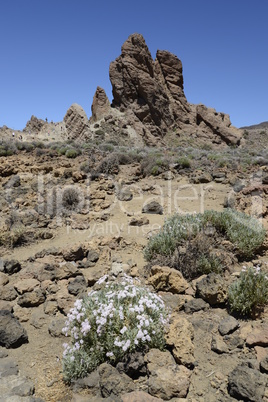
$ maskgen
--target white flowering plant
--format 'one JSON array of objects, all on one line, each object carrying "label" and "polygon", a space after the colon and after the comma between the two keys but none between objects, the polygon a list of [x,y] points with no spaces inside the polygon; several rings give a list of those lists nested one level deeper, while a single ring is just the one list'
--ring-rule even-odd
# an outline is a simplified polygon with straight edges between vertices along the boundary
[{"label": "white flowering plant", "polygon": [[62,331],[67,337],[70,333],[71,339],[70,344],[64,342],[63,363],[63,377],[66,382],[85,376],[103,362],[117,363],[127,353],[137,350],[142,351],[149,347],[163,349],[165,345],[164,335],[169,320],[168,312],[161,297],[140,284],[136,284],[132,278],[126,275],[119,281],[109,281],[107,274],[96,283],[100,286],[100,290],[91,290],[85,298],[76,300],[74,307],[69,312],[65,326]]},{"label": "white flowering plant", "polygon": [[229,286],[228,293],[228,301],[231,311],[237,312],[243,316],[256,316],[260,309],[268,303],[268,274],[262,270],[258,264],[257,266],[247,268],[243,267],[239,278]]}]

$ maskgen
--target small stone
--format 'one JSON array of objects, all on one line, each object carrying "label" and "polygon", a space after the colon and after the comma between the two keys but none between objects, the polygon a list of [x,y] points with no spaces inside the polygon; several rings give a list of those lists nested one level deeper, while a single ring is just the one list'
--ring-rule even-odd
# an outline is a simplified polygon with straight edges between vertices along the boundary
[{"label": "small stone", "polygon": [[45,295],[43,291],[39,288],[38,288],[31,292],[25,292],[23,295],[19,296],[17,303],[22,307],[35,307],[45,302]]},{"label": "small stone", "polygon": [[199,298],[194,299],[186,300],[184,306],[185,313],[192,313],[197,312],[201,310],[206,310],[210,307],[208,303],[206,303],[203,299]]},{"label": "small stone", "polygon": [[16,299],[18,295],[14,287],[8,284],[4,286],[1,286],[0,291],[0,299],[3,300],[8,301],[12,301]]},{"label": "small stone", "polygon": [[228,353],[228,348],[224,341],[223,342],[222,338],[216,335],[212,337],[211,346],[211,350],[219,354],[226,353]]},{"label": "small stone", "polygon": [[268,374],[268,355],[263,359],[261,360],[260,365],[260,370],[263,374],[264,373]]},{"label": "small stone", "polygon": [[148,390],[149,394],[155,397],[164,399],[165,400],[169,400],[172,398],[185,398],[187,395],[190,383],[191,371],[185,367],[177,364],[171,354],[167,351],[163,352],[157,349],[151,349],[145,356],[145,360],[147,363],[147,369],[149,373],[148,386]]},{"label": "small stone", "polygon": [[137,217],[132,217],[129,223],[130,226],[140,226],[138,227],[149,224],[149,220],[148,218],[144,216],[140,217],[141,216],[135,216]]},{"label": "small stone", "polygon": [[225,303],[227,299],[227,285],[225,279],[218,274],[214,273],[210,273],[205,277],[201,280],[196,283],[197,295],[199,296],[211,305],[216,305]]},{"label": "small stone", "polygon": [[117,197],[119,201],[131,201],[133,197],[133,195],[130,189],[126,188],[121,189],[118,193],[117,196]]},{"label": "small stone", "polygon": [[1,272],[0,273],[0,287],[6,285],[8,282],[9,284],[9,279],[7,275]]},{"label": "small stone", "polygon": [[181,316],[177,314],[172,314],[170,321],[169,330],[165,337],[167,345],[172,348],[172,352],[176,362],[179,364],[183,364],[187,367],[192,368],[195,362],[194,353],[194,347],[193,343],[194,335],[194,330],[193,326],[186,318]]},{"label": "small stone", "polygon": [[259,328],[253,329],[253,330],[248,336],[246,339],[246,344],[250,347],[256,346],[260,346],[267,347],[268,345],[268,325],[266,324],[265,326],[265,324]]},{"label": "small stone", "polygon": [[122,402],[163,402],[164,400],[160,398],[157,398],[143,391],[134,391],[132,392],[121,395],[121,398]]},{"label": "small stone", "polygon": [[240,324],[239,323],[234,317],[230,316],[228,316],[228,317],[222,320],[219,325],[218,329],[221,335],[223,336],[229,334],[233,332],[238,328]]},{"label": "small stone", "polygon": [[56,319],[51,321],[51,322],[48,327],[48,331],[51,336],[54,337],[62,337],[64,336],[62,332],[62,330],[65,326],[65,319],[63,318],[58,318]]},{"label": "small stone", "polygon": [[163,215],[163,208],[159,203],[155,201],[151,201],[142,208],[142,213],[157,214]]},{"label": "small stone", "polygon": [[87,289],[87,283],[84,277],[85,276],[77,276],[77,277],[69,282],[68,287],[68,292],[76,296]]},{"label": "small stone", "polygon": [[21,269],[21,265],[19,261],[17,260],[5,260],[4,263],[4,272],[8,274],[9,275],[11,275],[20,271]]},{"label": "small stone", "polygon": [[37,280],[33,278],[28,278],[30,279],[22,279],[17,282],[14,286],[14,287],[20,295],[26,292],[30,292],[40,285],[40,282]]}]

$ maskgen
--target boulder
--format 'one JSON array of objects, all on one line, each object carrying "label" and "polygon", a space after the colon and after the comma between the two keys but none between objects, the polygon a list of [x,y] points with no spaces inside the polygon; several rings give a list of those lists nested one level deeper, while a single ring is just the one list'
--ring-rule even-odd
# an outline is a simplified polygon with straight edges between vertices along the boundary
[{"label": "boulder", "polygon": [[165,400],[169,400],[172,398],[185,398],[187,395],[190,383],[191,371],[183,366],[177,365],[171,354],[167,351],[164,352],[157,349],[151,349],[145,356],[145,360],[147,363],[147,368],[149,376],[148,383],[148,391],[150,395]]},{"label": "boulder", "polygon": [[194,354],[194,347],[193,343],[194,335],[194,329],[192,324],[184,317],[180,316],[176,314],[172,314],[171,321],[168,332],[166,335],[166,343],[171,349],[176,362],[190,368],[194,366],[195,361]]},{"label": "boulder", "polygon": [[144,207],[142,209],[142,213],[157,214],[163,215],[163,209],[162,205],[161,205],[156,201],[152,201],[144,205]]},{"label": "boulder", "polygon": [[103,397],[115,396],[119,395],[123,393],[134,391],[136,387],[134,381],[130,377],[123,373],[119,373],[117,369],[109,364],[104,363],[99,366],[99,381],[101,393]]},{"label": "boulder", "polygon": [[5,310],[0,310],[0,345],[9,348],[15,348],[20,346],[24,343],[28,342],[28,336],[26,331],[21,325],[19,321],[15,318],[13,314]]},{"label": "boulder", "polygon": [[231,127],[231,124],[229,116],[223,113],[218,113],[214,108],[208,108],[204,105],[201,104],[196,107],[197,122],[200,124],[202,120],[206,125],[206,126],[210,127],[214,134],[220,137],[226,144],[230,145],[234,145],[239,144],[240,140],[242,137],[242,132],[238,129],[234,127]]},{"label": "boulder", "polygon": [[150,277],[147,281],[158,291],[165,291],[170,292],[176,294],[184,293],[189,286],[187,282],[183,277],[180,271],[176,270],[176,269],[165,266],[153,266],[150,271]]},{"label": "boulder", "polygon": [[215,273],[211,273],[196,283],[197,295],[207,302],[211,305],[216,305],[221,304],[226,302],[227,298],[227,285],[225,279],[218,274]]},{"label": "boulder", "polygon": [[262,374],[257,370],[249,367],[245,365],[240,365],[235,368],[228,376],[228,389],[230,396],[243,401],[262,402],[265,390],[266,382],[266,375]]}]

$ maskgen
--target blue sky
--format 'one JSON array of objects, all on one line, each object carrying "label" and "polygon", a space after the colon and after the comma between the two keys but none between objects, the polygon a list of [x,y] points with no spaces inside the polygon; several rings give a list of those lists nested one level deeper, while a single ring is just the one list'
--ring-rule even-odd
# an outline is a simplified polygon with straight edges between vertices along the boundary
[{"label": "blue sky", "polygon": [[183,65],[185,94],[190,103],[202,103],[219,111],[230,114],[232,124],[238,127],[259,123],[268,120],[268,30],[267,26],[268,0],[137,0],[130,2],[119,0],[108,1],[72,0],[1,0],[0,5],[1,22],[0,27],[1,60],[0,65],[0,127],[4,125],[14,129],[23,129],[31,115],[56,122],[62,120],[68,108],[74,103],[80,104],[90,118],[93,95],[98,85],[104,88],[111,102],[112,99],[111,85],[109,79],[109,63],[121,54],[121,46],[130,34],[137,32],[143,35],[154,59],[157,49],[168,50],[177,55],[182,61]]}]

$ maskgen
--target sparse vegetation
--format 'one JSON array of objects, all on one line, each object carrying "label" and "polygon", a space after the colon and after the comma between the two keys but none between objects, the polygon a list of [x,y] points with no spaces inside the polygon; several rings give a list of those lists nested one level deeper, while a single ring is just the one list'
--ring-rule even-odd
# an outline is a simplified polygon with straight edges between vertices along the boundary
[{"label": "sparse vegetation", "polygon": [[62,207],[68,210],[75,210],[79,204],[80,202],[80,197],[77,188],[71,187],[67,187],[69,188],[64,189],[62,196]]},{"label": "sparse vegetation", "polygon": [[228,300],[231,311],[235,312],[243,316],[250,316],[254,317],[260,312],[261,308],[265,306],[268,302],[268,273],[261,270],[260,266],[254,266],[256,267],[243,268],[240,277],[234,282],[230,285],[228,293]]},{"label": "sparse vegetation", "polygon": [[205,211],[204,214],[189,215],[175,215],[167,219],[161,230],[155,236],[151,237],[144,251],[146,260],[155,262],[158,258],[163,261],[164,258],[165,263],[178,269],[183,273],[185,277],[191,278],[205,273],[222,271],[225,265],[225,261],[226,255],[220,239],[226,239],[231,243],[232,247],[226,250],[241,259],[252,257],[256,251],[260,248],[264,241],[266,231],[256,219],[231,209],[227,209],[222,212],[210,211]]}]

